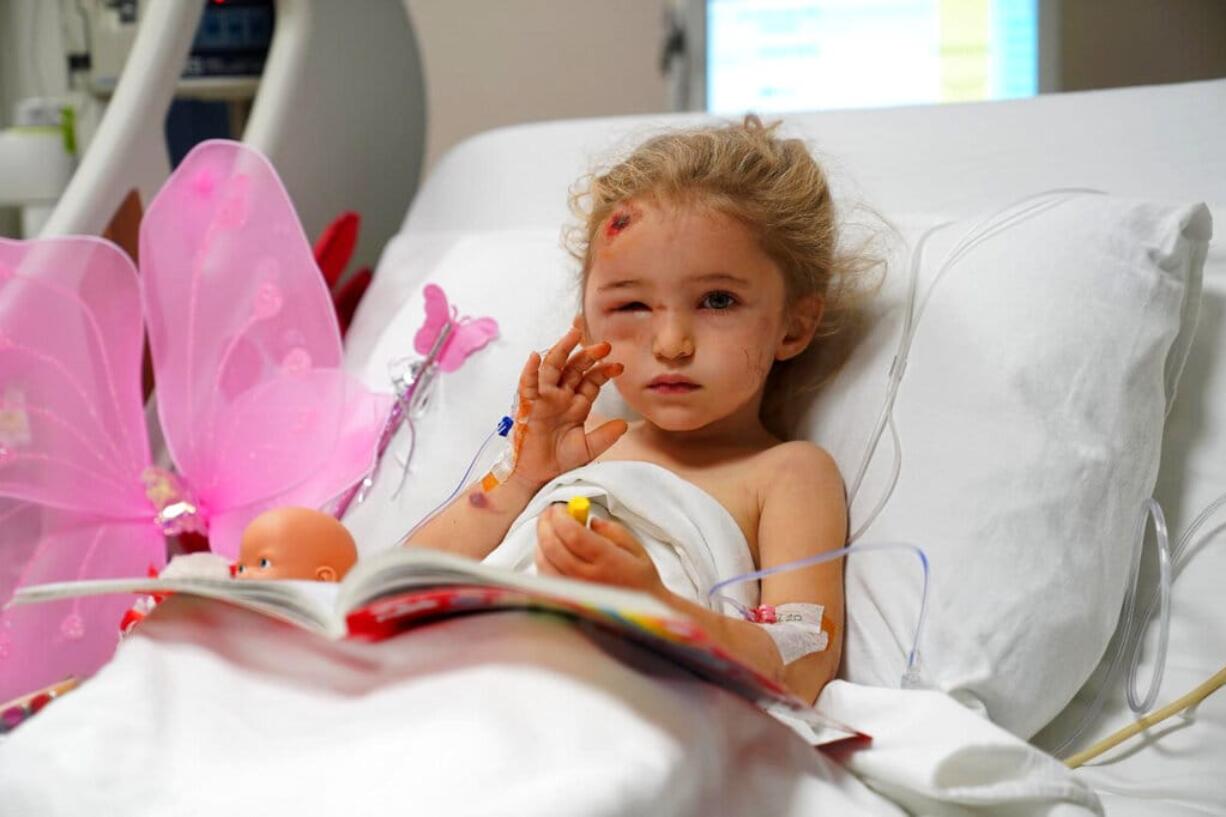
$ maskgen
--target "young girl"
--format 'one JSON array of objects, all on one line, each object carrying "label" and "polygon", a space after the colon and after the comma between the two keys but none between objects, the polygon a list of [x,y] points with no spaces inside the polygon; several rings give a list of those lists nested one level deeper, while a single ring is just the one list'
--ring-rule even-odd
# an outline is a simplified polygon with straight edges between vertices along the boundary
[{"label": "young girl", "polygon": [[[780,139],[754,116],[739,125],[701,129],[655,137],[589,185],[590,204],[573,250],[581,262],[582,309],[573,326],[545,355],[531,354],[519,380],[519,397],[531,403],[521,450],[509,479],[488,491],[475,484],[411,538],[409,544],[448,550],[482,560],[496,548],[536,493],[563,473],[596,462],[637,459],[663,467],[710,494],[736,519],[757,567],[765,568],[842,547],[848,534],[844,486],[831,456],[808,441],[785,442],[770,429],[784,368],[809,348],[819,328],[831,335],[855,282],[835,247],[835,214],[824,175],[801,141]],[[843,635],[842,561],[766,577],[760,586],[763,611],[788,604],[823,605],[828,646],[786,663],[767,626],[721,614],[666,589],[644,547],[623,524],[598,518],[586,529],[555,504],[538,518],[535,563],[540,572],[645,591],[691,617],[731,653],[811,702],[838,669]],[[610,380],[641,421],[596,419],[590,411],[600,389]]]}]

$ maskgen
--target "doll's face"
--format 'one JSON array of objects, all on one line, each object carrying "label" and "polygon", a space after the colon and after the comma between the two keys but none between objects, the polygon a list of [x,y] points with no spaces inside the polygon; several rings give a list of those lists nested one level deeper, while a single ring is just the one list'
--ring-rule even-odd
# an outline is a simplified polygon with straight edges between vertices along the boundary
[{"label": "doll's face", "polygon": [[785,283],[779,268],[760,248],[755,237],[743,223],[709,207],[634,201],[615,209],[598,234],[584,293],[584,318],[590,340],[606,340],[613,346],[608,361],[623,363],[625,371],[614,383],[628,405],[653,424],[668,431],[694,431],[741,411],[756,413],[766,379],[774,362],[798,354],[808,343],[812,330],[799,339],[785,308]]},{"label": "doll's face", "polygon": [[244,531],[234,575],[239,579],[290,579],[324,581],[339,581],[357,560],[356,545],[347,530],[334,517],[306,508],[285,507],[269,510],[252,521]]}]

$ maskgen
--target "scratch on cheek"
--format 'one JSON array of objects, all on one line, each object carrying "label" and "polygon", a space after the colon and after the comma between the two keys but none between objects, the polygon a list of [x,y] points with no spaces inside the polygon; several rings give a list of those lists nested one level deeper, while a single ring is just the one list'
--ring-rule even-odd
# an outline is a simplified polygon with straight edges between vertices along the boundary
[{"label": "scratch on cheek", "polygon": [[760,366],[756,365],[751,354],[751,351],[747,348],[743,348],[743,353],[745,357],[746,366],[746,370],[749,375],[754,378],[760,377],[762,373]]},{"label": "scratch on cheek", "polygon": [[491,504],[485,493],[480,487],[471,491],[468,495],[468,501],[470,506],[477,509],[485,510],[490,508]]}]

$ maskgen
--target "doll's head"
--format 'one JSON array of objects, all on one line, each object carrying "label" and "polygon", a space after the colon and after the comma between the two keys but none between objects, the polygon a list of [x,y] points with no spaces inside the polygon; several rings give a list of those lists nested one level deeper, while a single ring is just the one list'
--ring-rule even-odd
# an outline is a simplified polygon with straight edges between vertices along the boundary
[{"label": "doll's head", "polygon": [[264,512],[248,525],[242,535],[239,555],[234,574],[237,579],[291,579],[321,581],[340,581],[357,560],[357,549],[351,534],[334,517],[313,509],[298,507],[280,507]]},{"label": "doll's head", "polygon": [[670,431],[692,431],[732,417],[759,419],[779,434],[772,404],[782,399],[784,373],[799,357],[844,330],[865,287],[861,271],[873,265],[866,255],[845,255],[839,248],[836,214],[825,175],[801,140],[780,138],[752,115],[741,124],[669,133],[649,140],[607,171],[593,176],[571,202],[584,223],[570,235],[570,248],[582,264],[582,312],[589,340],[608,340],[614,347],[609,359],[626,365],[616,387],[630,407],[655,425]]}]

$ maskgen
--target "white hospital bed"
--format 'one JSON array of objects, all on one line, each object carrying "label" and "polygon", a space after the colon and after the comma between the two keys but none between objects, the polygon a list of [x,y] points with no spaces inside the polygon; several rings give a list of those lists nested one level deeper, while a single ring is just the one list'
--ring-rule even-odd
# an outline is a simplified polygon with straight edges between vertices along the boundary
[{"label": "white hospital bed", "polygon": [[[788,117],[789,125],[812,141],[844,194],[858,196],[886,213],[972,214],[1047,188],[1078,186],[1147,199],[1208,202],[1218,225],[1226,223],[1226,80],[1049,96],[1009,102],[807,114]],[[358,369],[365,365],[379,332],[448,245],[485,230],[553,229],[567,220],[567,187],[598,158],[660,127],[699,120],[687,115],[552,122],[502,129],[474,137],[450,152],[423,186],[396,241],[432,248],[409,257],[390,250],[350,336],[349,358]],[[1226,693],[1206,700],[1186,719],[1169,722],[1076,772],[1098,791],[1109,815],[1226,814]],[[1219,353],[1226,324],[1226,258],[1220,239],[1210,247],[1197,335],[1167,428],[1156,495],[1176,532],[1226,488],[1226,361]],[[1226,657],[1226,596],[1219,591],[1226,560],[1221,523],[1209,523],[1191,561],[1175,582],[1170,651],[1160,703],[1174,699],[1219,669]],[[1118,680],[1082,745],[1127,724],[1131,718]],[[1034,742],[1052,749],[1094,696],[1093,684]]]},{"label": "white hospital bed", "polygon": [[[1143,198],[1209,202],[1220,225],[1226,222],[1226,85],[1226,81],[1052,96],[1014,102],[799,115],[788,120],[814,143],[843,194],[855,195],[885,212],[968,215],[1046,188],[1082,186]],[[470,234],[494,230],[555,229],[568,219],[566,189],[597,157],[661,126],[698,120],[688,115],[557,122],[503,129],[472,138],[447,155],[423,186],[383,261],[351,333],[348,355],[355,370],[367,365],[379,335],[401,304],[414,294],[431,260]],[[1226,694],[1205,701],[1188,721],[1169,724],[1077,772],[1096,789],[1111,815],[1226,813],[1226,789],[1219,772],[1226,764]],[[1176,531],[1226,487],[1226,362],[1216,353],[1226,324],[1226,260],[1218,242],[1209,253],[1198,334],[1167,429],[1157,495]],[[344,189],[359,196],[364,180],[384,170],[358,158],[376,156],[356,143],[359,128],[341,128],[301,139],[291,117],[303,114],[310,83],[290,80],[305,54],[283,40],[270,59],[270,72],[289,84],[257,101],[247,139],[271,154],[313,233],[330,211],[352,206],[319,194],[338,189],[322,175],[341,152],[358,162],[346,173]],[[1226,555],[1219,535],[1201,546],[1175,585],[1170,654],[1161,701],[1170,700],[1219,668],[1226,657],[1226,601],[1216,584],[1226,568]],[[86,158],[52,231],[98,231],[131,178],[156,186],[158,171],[107,169],[103,153]],[[398,119],[396,132],[383,134],[385,147],[402,139],[404,163],[395,165],[407,200],[421,155],[421,111],[419,106]],[[277,12],[322,35],[327,28],[314,12],[329,4],[283,0]],[[1117,687],[1089,737],[1107,734],[1130,719]],[[367,223],[383,223],[385,237],[403,214],[397,200],[369,202]],[[718,763],[684,758],[668,768],[678,779],[722,773]],[[1077,718],[1090,688],[1036,742],[1050,747],[1063,724]],[[134,161],[141,141],[115,130],[110,154]],[[209,662],[196,650],[180,649],[183,664],[221,672],[224,647]],[[611,695],[633,683],[610,666],[603,682]],[[765,752],[773,737],[769,733],[738,745],[736,751]],[[394,251],[408,242],[431,250],[408,259]],[[396,87],[384,94],[353,95],[353,99],[385,99],[401,93]],[[750,761],[732,755],[726,768],[747,767]],[[669,729],[682,730],[674,715],[659,717]],[[151,5],[172,16],[174,6],[166,0]],[[331,97],[343,96],[344,86],[329,85]],[[593,710],[607,713],[606,700],[595,700]],[[338,662],[372,659],[339,654]],[[273,683],[262,690],[273,697],[281,694]],[[386,14],[401,4],[376,3]],[[415,55],[400,68],[418,70]],[[342,58],[349,50],[321,51]],[[712,707],[735,706],[720,698]],[[128,648],[129,660],[144,648]],[[188,632],[200,622],[180,623]],[[652,697],[639,689],[640,703]]]},{"label": "white hospital bed", "polygon": [[[399,0],[368,0],[357,15],[347,5],[323,0],[276,0],[276,26],[268,56],[242,139],[273,160],[297,207],[308,236],[315,237],[341,212],[352,209],[364,218],[354,265],[371,264],[394,231],[417,185],[425,152],[425,84],[416,38],[404,3]],[[177,0],[151,0],[141,4],[141,23],[116,88],[68,186],[41,234],[101,234],[130,190],[136,190],[147,205],[170,172],[163,125],[173,96],[197,93],[179,80],[204,4]]]}]

